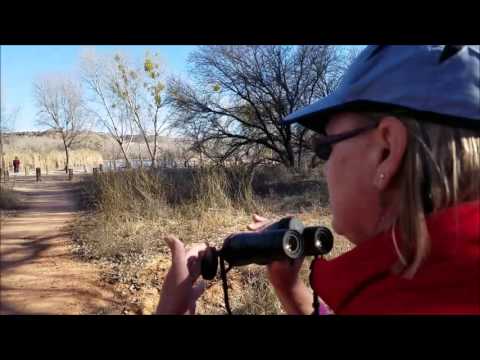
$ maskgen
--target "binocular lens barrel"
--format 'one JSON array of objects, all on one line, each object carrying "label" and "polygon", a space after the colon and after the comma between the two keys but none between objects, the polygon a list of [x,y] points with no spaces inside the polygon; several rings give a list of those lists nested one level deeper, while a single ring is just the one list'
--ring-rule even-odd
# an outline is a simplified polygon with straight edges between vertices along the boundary
[{"label": "binocular lens barrel", "polygon": [[285,254],[288,258],[295,259],[300,258],[303,254],[304,248],[304,244],[301,238],[300,233],[295,230],[286,230],[283,239],[283,250]]},{"label": "binocular lens barrel", "polygon": [[208,247],[206,251],[205,255],[201,262],[201,271],[202,277],[206,280],[211,280],[216,276],[218,269],[218,254],[216,249],[212,247]]},{"label": "binocular lens barrel", "polygon": [[201,264],[201,272],[204,279],[209,280],[213,279],[217,273],[219,255],[232,267],[252,264],[265,265],[274,261],[290,259],[296,259],[303,256],[311,256],[324,255],[330,252],[333,247],[333,235],[328,228],[321,226],[304,227],[303,223],[298,219],[291,217],[287,217],[271,225],[261,232],[235,234],[224,240],[223,247],[219,250],[209,248]]},{"label": "binocular lens barrel", "polygon": [[260,265],[265,265],[277,260],[284,260],[290,258],[295,259],[303,254],[303,245],[301,235],[297,230],[274,230],[261,233],[243,233],[232,236],[226,239],[222,248],[220,251],[225,260],[232,266],[241,266],[254,263]]},{"label": "binocular lens barrel", "polygon": [[321,226],[314,226],[310,227],[306,227],[303,232],[304,244],[304,256],[309,256],[324,255],[328,253],[332,250],[333,246],[333,235],[329,229],[325,227]]}]

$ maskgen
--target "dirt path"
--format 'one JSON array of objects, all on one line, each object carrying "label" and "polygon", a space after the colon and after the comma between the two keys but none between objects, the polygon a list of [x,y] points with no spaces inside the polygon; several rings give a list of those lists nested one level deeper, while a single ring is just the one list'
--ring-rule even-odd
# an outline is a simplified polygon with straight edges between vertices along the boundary
[{"label": "dirt path", "polygon": [[79,261],[71,255],[69,234],[66,226],[73,218],[77,209],[74,193],[75,185],[65,180],[65,174],[60,174],[47,177],[41,182],[37,183],[34,177],[17,177],[15,189],[22,192],[27,209],[18,211],[16,216],[6,218],[1,222],[0,239],[0,314],[82,314],[117,313],[120,303],[109,286],[101,282],[97,266]]}]

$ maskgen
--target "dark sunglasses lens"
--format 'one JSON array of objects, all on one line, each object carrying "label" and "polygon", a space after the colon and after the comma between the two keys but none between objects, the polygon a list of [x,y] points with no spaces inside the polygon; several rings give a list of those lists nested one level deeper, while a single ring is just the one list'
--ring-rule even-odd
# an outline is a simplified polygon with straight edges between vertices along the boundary
[{"label": "dark sunglasses lens", "polygon": [[315,149],[315,154],[322,160],[327,161],[331,153],[332,149],[330,145],[317,145]]}]

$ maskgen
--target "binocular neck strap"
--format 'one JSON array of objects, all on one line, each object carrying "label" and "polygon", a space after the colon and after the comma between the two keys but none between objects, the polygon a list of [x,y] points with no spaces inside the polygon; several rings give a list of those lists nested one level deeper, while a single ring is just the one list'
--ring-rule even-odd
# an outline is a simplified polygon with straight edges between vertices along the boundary
[{"label": "binocular neck strap", "polygon": [[232,314],[229,302],[228,293],[228,286],[226,274],[227,272],[225,269],[225,264],[224,259],[222,255],[219,256],[220,264],[220,271],[224,296],[225,305],[228,315],[232,315]]},{"label": "binocular neck strap", "polygon": [[310,268],[309,282],[313,292],[313,306],[314,310],[312,314],[313,315],[319,315],[319,311],[320,305],[319,299],[315,291],[313,279],[313,269],[315,261],[319,257],[315,254],[314,258],[311,263]]}]

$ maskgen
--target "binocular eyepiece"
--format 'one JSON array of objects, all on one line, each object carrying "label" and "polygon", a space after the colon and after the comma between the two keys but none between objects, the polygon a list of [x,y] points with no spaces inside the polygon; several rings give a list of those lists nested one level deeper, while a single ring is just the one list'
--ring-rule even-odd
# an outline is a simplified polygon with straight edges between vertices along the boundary
[{"label": "binocular eyepiece", "polygon": [[235,234],[226,238],[221,249],[208,248],[206,254],[202,260],[201,267],[201,273],[203,278],[207,280],[213,279],[217,273],[218,265],[218,259],[220,256],[228,263],[230,267],[252,264],[265,265],[278,260],[295,259],[305,256],[309,256],[324,255],[331,251],[333,244],[333,236],[331,232],[328,228],[320,226],[305,227],[301,221],[292,217],[286,217],[268,227],[264,231],[257,233],[245,233]]}]

